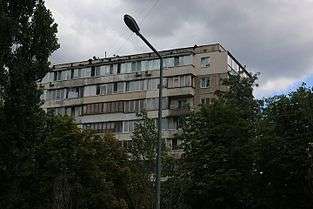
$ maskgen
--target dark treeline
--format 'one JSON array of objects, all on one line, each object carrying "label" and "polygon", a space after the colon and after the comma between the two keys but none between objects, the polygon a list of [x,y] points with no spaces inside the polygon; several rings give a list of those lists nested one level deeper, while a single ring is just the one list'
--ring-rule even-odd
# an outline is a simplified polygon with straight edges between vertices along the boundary
[{"label": "dark treeline", "polygon": [[223,94],[214,104],[203,106],[186,117],[182,132],[177,137],[184,141],[183,145],[184,153],[182,159],[177,162],[177,168],[169,180],[164,184],[168,195],[164,197],[164,203],[163,208],[218,209],[254,208],[263,209],[307,209],[313,207],[312,145],[313,139],[313,90],[304,85],[288,95],[283,95],[261,100],[257,100],[253,97],[252,92],[256,77],[248,78],[242,78],[238,76],[231,76],[226,82],[230,87],[230,91]]},{"label": "dark treeline", "polygon": [[[154,204],[153,176],[155,157],[156,128],[154,120],[142,114],[142,121],[137,124],[133,136],[133,143],[127,150],[123,149],[112,135],[99,136],[89,131],[79,129],[72,119],[67,117],[49,117],[40,107],[42,103],[37,83],[49,70],[49,55],[59,47],[56,36],[57,26],[42,0],[17,1],[3,0],[0,3],[0,208],[11,209],[152,209]],[[230,88],[228,92],[219,92],[217,100],[212,104],[204,105],[194,110],[183,119],[183,126],[176,138],[183,141],[181,147],[183,154],[180,159],[175,159],[167,152],[165,145],[162,158],[164,182],[162,182],[162,209],[307,209],[313,207],[313,158],[313,89],[304,85],[288,95],[283,95],[257,101],[252,95],[257,77],[243,78],[237,75],[230,75],[225,82]]]}]

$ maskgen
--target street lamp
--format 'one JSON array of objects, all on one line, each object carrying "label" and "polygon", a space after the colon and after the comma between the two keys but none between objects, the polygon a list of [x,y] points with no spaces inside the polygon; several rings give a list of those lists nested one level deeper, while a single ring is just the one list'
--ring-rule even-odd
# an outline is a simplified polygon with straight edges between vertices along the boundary
[{"label": "street lamp", "polygon": [[156,209],[160,209],[160,197],[161,189],[160,185],[161,171],[161,150],[162,132],[161,134],[162,128],[162,98],[163,78],[163,59],[161,55],[159,53],[147,40],[140,32],[140,29],[134,18],[129,15],[125,14],[124,17],[124,21],[128,28],[143,40],[150,49],[157,55],[160,60],[160,68],[159,89],[159,98],[158,119],[158,136],[157,147],[156,168]]}]

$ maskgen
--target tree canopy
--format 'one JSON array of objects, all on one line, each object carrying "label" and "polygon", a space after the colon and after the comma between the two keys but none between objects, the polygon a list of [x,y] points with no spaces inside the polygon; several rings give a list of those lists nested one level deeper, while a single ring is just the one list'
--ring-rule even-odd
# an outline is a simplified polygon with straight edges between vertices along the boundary
[{"label": "tree canopy", "polygon": [[41,191],[36,198],[40,199],[40,208],[82,208],[109,209],[114,208],[119,209],[150,208],[149,196],[143,195],[146,194],[145,182],[141,180],[139,171],[137,166],[129,162],[127,154],[112,135],[99,136],[90,131],[83,131],[68,117],[59,117],[50,119],[48,130],[50,130],[49,137],[46,141],[36,148],[37,171],[39,175],[38,180]]},{"label": "tree canopy", "polygon": [[28,200],[33,196],[31,191],[33,171],[35,168],[35,162],[33,154],[34,145],[41,142],[45,137],[45,131],[46,121],[44,111],[40,108],[41,102],[40,98],[41,90],[37,87],[37,83],[49,70],[49,63],[48,59],[52,52],[56,50],[59,46],[56,39],[57,26],[54,22],[51,13],[45,6],[43,0],[18,1],[2,0],[0,4],[0,102],[0,184],[1,208],[28,208]]},{"label": "tree canopy", "polygon": [[313,177],[312,174],[312,165],[313,120],[313,94],[312,90],[304,85],[288,95],[283,95],[270,98],[266,100],[263,109],[262,119],[260,120],[258,140],[259,155],[258,168],[261,175],[259,180],[260,184],[256,185],[260,190],[260,197],[263,203],[262,208],[291,208],[312,208],[313,203],[312,188]]}]

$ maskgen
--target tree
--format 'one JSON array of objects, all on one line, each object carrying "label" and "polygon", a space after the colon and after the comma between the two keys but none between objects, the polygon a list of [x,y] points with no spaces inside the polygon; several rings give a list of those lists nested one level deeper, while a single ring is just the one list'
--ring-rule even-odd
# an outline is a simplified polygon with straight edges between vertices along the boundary
[{"label": "tree", "polygon": [[142,181],[138,168],[129,162],[127,154],[120,146],[115,138],[111,135],[99,136],[90,131],[84,131],[78,128],[71,118],[65,117],[57,117],[50,120],[48,124],[47,130],[50,130],[49,137],[46,141],[36,148],[36,152],[38,179],[40,190],[36,197],[40,199],[40,208],[81,209],[121,209],[150,208],[149,196],[146,191],[146,183]]},{"label": "tree", "polygon": [[[131,156],[131,162],[141,169],[142,178],[147,182],[150,182],[147,185],[150,190],[150,195],[152,199],[153,187],[152,177],[154,177],[155,170],[156,164],[156,149],[158,137],[158,131],[156,125],[156,120],[152,118],[149,118],[146,112],[143,112],[138,115],[140,119],[135,125],[134,131],[132,135],[132,141],[131,145],[128,150]],[[176,161],[170,153],[166,146],[164,141],[162,141],[162,151],[161,155],[162,169],[162,177],[168,178],[174,175],[174,170],[176,163]],[[168,193],[166,192],[169,191],[167,181],[162,181],[162,194]],[[162,197],[162,208],[164,208],[168,197]],[[153,201],[151,201],[151,207],[153,207]]]},{"label": "tree", "polygon": [[40,99],[41,92],[37,87],[37,82],[49,71],[49,64],[48,59],[52,52],[58,48],[56,34],[57,30],[57,26],[54,21],[49,10],[47,10],[42,0],[17,1],[7,0],[2,0],[0,4],[0,110],[0,185],[1,189],[0,194],[0,208],[31,208],[33,184],[34,166],[33,150],[34,144],[39,143],[45,136],[44,130],[45,122],[45,114],[40,107],[41,102]]},{"label": "tree", "polygon": [[155,119],[150,118],[146,115],[148,114],[144,112],[138,115],[140,119],[135,125],[134,131],[132,135],[132,147],[131,145],[129,151],[132,155],[132,160],[138,161],[141,162],[148,162],[153,165],[153,161],[155,160],[156,154],[156,144],[158,139],[157,130],[156,126]]},{"label": "tree", "polygon": [[313,91],[304,85],[287,96],[283,95],[267,99],[263,109],[263,116],[259,126],[259,158],[258,165],[260,174],[261,173],[259,182],[261,205],[262,208],[273,208],[278,209],[282,208],[286,209],[297,208],[301,209],[312,208],[313,204],[312,185],[313,180],[312,171],[312,157],[313,115]]},{"label": "tree", "polygon": [[199,209],[204,208],[251,208],[253,203],[253,195],[251,182],[254,175],[254,145],[256,130],[256,123],[258,115],[258,103],[254,98],[252,94],[253,87],[256,77],[242,78],[238,75],[229,75],[229,79],[226,82],[229,87],[229,91],[221,94],[217,101],[210,105],[205,105],[185,119],[182,134],[178,136],[184,143],[184,153],[178,175],[173,178],[176,179],[176,197],[181,201],[174,203],[181,208],[195,208]]}]

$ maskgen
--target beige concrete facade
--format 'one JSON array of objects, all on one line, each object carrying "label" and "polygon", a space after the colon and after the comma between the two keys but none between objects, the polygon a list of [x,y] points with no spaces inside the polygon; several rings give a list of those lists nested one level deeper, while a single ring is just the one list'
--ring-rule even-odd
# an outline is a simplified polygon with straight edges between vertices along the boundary
[{"label": "beige concrete facade", "polygon": [[[73,116],[80,127],[94,129],[100,133],[112,132],[126,146],[131,138],[131,133],[138,118],[137,113],[141,111],[146,111],[149,117],[157,118],[157,109],[159,62],[153,53],[145,53],[126,56],[97,59],[79,62],[55,65],[42,81],[40,85],[44,90],[44,109],[52,114],[67,114]],[[163,107],[163,137],[167,139],[167,143],[174,151],[180,143],[171,139],[179,128],[179,118],[188,112],[190,108],[194,108],[203,103],[211,102],[215,97],[215,91],[226,91],[227,87],[222,85],[222,80],[227,77],[228,72],[248,74],[242,65],[226,50],[219,43],[206,45],[160,51],[164,59],[164,69],[163,98],[164,102]]]}]

